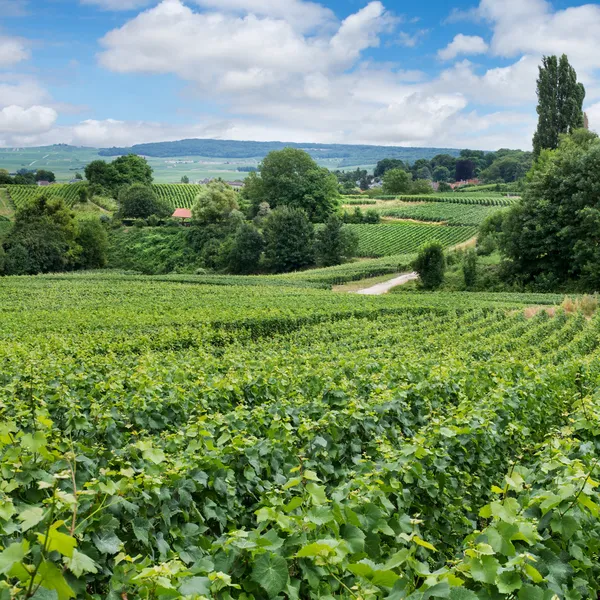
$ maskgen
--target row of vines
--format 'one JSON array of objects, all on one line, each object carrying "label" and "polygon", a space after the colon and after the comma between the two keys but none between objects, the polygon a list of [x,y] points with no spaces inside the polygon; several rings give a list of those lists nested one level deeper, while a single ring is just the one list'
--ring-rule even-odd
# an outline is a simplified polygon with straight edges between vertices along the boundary
[{"label": "row of vines", "polygon": [[[600,322],[558,311],[553,318],[541,311],[534,319],[484,303],[467,308],[418,305],[397,297],[389,299],[343,298],[318,290],[254,290],[240,285],[223,288],[122,278],[108,282],[80,276],[71,279],[45,278],[11,281],[0,292],[3,301],[0,392],[0,598],[158,599],[387,598],[456,600],[594,598],[600,588],[597,562],[600,504],[596,474],[600,411],[596,395]],[[273,315],[263,313],[261,302],[277,305],[296,327],[271,329]],[[38,321],[44,309],[38,290],[43,287],[58,302],[44,323]],[[297,323],[298,310],[312,306],[330,320]],[[240,308],[244,305],[265,327],[249,329]],[[355,311],[372,309],[371,316],[342,315],[354,302]]]},{"label": "row of vines", "polygon": [[357,255],[365,257],[378,257],[403,254],[409,254],[417,252],[424,243],[432,241],[437,241],[448,247],[462,243],[477,235],[477,227],[471,226],[453,226],[433,225],[399,222],[397,223],[371,224],[348,224],[347,227],[356,232],[359,242]]}]

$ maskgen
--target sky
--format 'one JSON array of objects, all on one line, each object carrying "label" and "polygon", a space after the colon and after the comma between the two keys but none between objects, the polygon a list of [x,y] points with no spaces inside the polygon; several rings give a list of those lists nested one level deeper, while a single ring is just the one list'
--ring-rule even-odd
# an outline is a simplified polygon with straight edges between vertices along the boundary
[{"label": "sky", "polygon": [[566,53],[588,91],[584,106],[592,129],[600,130],[600,4],[586,4],[571,0],[431,0],[412,2],[393,0],[117,0],[0,0],[0,147],[22,147],[63,143],[95,147],[126,146],[139,143],[192,138],[447,147],[493,150],[503,147],[529,149],[536,124],[536,79],[542,56]]}]

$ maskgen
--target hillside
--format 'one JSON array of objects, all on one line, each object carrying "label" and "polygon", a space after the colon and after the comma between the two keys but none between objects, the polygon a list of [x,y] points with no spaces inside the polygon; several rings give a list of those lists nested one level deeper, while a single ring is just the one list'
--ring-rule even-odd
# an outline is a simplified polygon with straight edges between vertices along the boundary
[{"label": "hillside", "polygon": [[277,142],[262,142],[207,139],[188,139],[179,141],[139,144],[131,147],[103,149],[98,152],[102,156],[117,156],[129,153],[134,153],[151,157],[168,157],[199,156],[211,158],[261,158],[273,150],[279,150],[285,147],[294,147],[305,151],[316,159],[342,159],[348,165],[358,165],[377,162],[383,158],[397,158],[411,162],[421,158],[431,158],[438,154],[447,153],[457,157],[460,150],[443,148],[423,148],[359,145]]}]

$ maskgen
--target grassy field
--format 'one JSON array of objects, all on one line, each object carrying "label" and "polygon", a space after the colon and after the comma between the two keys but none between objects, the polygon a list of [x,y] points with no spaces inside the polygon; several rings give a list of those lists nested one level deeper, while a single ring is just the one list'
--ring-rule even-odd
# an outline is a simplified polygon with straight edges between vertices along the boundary
[{"label": "grassy field", "polygon": [[[56,146],[38,148],[6,149],[0,148],[0,168],[13,173],[22,168],[31,169],[43,168],[54,172],[59,182],[65,183],[73,179],[77,172],[83,175],[86,164],[94,160],[113,160],[109,158],[100,156],[97,149]],[[155,183],[179,183],[183,176],[187,176],[193,182],[209,178],[220,177],[228,181],[246,179],[248,172],[236,170],[240,167],[257,167],[262,157],[238,159],[195,156],[179,157],[146,157],[153,170]],[[343,159],[316,159],[320,165],[332,169],[337,169]],[[371,168],[375,165],[366,165]]]},{"label": "grassy field", "polygon": [[215,598],[268,600],[275,598],[448,598],[452,600],[597,597],[596,552],[600,528],[600,494],[594,471],[600,457],[595,443],[600,422],[600,404],[596,392],[600,374],[600,320],[554,310],[554,317],[527,307],[560,303],[560,295],[416,293],[373,298],[280,284],[282,278],[230,278],[221,285],[208,285],[203,277],[144,278],[115,273],[5,278],[0,287],[0,419],[0,585],[14,590],[32,588],[40,598]]}]

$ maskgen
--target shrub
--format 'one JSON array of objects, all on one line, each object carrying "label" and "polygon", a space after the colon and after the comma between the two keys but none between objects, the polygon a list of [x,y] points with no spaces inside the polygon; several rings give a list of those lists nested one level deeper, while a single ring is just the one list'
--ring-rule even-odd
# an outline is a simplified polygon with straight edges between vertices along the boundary
[{"label": "shrub", "polygon": [[153,190],[149,185],[139,184],[134,184],[124,188],[119,192],[120,215],[125,218],[145,219],[151,215],[166,216],[170,214],[170,209],[162,202],[158,198]]},{"label": "shrub", "polygon": [[476,283],[477,277],[477,253],[473,249],[469,249],[465,254],[463,259],[462,266],[462,270],[464,279],[465,287],[468,289],[472,289]]},{"label": "shrub", "polygon": [[232,273],[241,274],[249,274],[258,271],[260,261],[264,246],[264,241],[262,235],[255,226],[244,222],[238,229],[233,239],[228,261],[228,268]]},{"label": "shrub", "polygon": [[340,264],[350,259],[356,254],[358,247],[358,236],[354,231],[344,226],[343,221],[336,215],[330,217],[324,228],[318,231],[316,235],[315,252],[317,264],[325,267]]},{"label": "shrub", "polygon": [[273,210],[265,220],[264,232],[265,242],[265,263],[267,268],[275,272],[287,272],[303,268],[313,264],[313,244],[314,232],[312,224],[303,210],[285,206],[281,206]]},{"label": "shrub", "polygon": [[443,247],[439,242],[432,242],[422,246],[413,265],[415,270],[419,275],[422,285],[425,289],[432,290],[436,289],[443,283],[445,274],[446,262]]},{"label": "shrub", "polygon": [[79,230],[76,240],[81,247],[78,263],[79,267],[85,269],[92,269],[105,267],[107,263],[108,241],[108,236],[105,228],[102,224],[99,219],[88,219],[79,223]]}]

